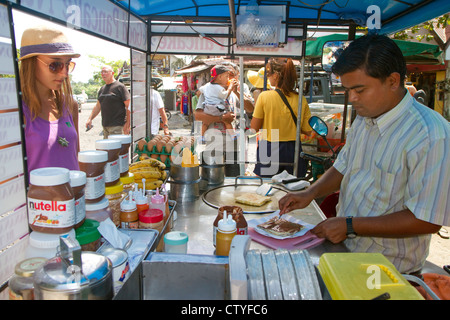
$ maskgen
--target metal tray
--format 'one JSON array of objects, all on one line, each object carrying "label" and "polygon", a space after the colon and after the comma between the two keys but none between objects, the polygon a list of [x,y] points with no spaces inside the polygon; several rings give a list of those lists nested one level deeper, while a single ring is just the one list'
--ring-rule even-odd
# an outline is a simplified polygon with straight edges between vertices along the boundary
[{"label": "metal tray", "polygon": [[[283,196],[287,194],[287,191],[274,185],[271,194],[272,201],[269,202],[259,207],[251,206],[236,202],[234,199],[244,193],[256,193],[256,189],[264,183],[261,177],[245,177],[239,176],[235,178],[235,185],[224,185],[211,189],[203,194],[202,198],[205,203],[214,208],[219,208],[222,206],[238,206],[242,208],[244,213],[270,213],[279,209],[278,202]],[[238,179],[260,180],[260,184],[244,184],[238,183]]]}]

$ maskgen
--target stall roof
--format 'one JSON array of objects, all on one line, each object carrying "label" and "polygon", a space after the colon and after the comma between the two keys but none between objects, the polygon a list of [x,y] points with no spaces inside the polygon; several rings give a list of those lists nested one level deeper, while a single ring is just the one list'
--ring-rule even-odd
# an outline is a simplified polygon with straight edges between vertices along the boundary
[{"label": "stall roof", "polygon": [[[284,1],[280,0],[258,0],[258,5],[285,5],[288,9],[287,22],[294,21],[307,21],[311,24],[319,22],[324,25],[341,21],[346,25],[351,20],[363,25],[371,13],[367,13],[368,6],[375,5],[380,8],[381,18],[381,28],[380,33],[387,34],[399,31],[432,19],[450,11],[450,1],[446,0],[387,0],[383,1],[365,0],[297,0]],[[250,0],[159,0],[112,0],[129,10],[134,14],[146,20],[184,21],[188,20],[199,21],[232,21],[235,15],[239,14],[241,7],[249,5]]]},{"label": "stall roof", "polygon": [[[438,59],[442,52],[437,44],[435,45],[426,43],[398,40],[394,40],[401,50],[408,64],[442,64],[442,62]],[[311,59],[315,58],[320,59],[322,55],[322,48],[327,41],[333,41],[346,40],[348,39],[347,35],[339,34],[334,34],[316,38],[314,41],[307,41],[306,46],[306,56]]]}]

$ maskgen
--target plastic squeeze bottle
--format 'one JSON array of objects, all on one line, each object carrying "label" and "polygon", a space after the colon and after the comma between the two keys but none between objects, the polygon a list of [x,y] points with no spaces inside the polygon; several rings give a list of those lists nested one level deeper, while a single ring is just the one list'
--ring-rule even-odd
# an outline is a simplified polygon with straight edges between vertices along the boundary
[{"label": "plastic squeeze bottle", "polygon": [[165,196],[164,196],[159,193],[159,189],[157,188],[156,194],[151,196],[150,207],[150,209],[157,209],[161,210],[164,214],[164,221],[168,220],[167,219],[166,214],[166,200]]},{"label": "plastic squeeze bottle", "polygon": [[132,198],[132,191],[130,191],[129,194],[129,200],[126,200],[126,198],[121,202],[120,206],[121,210],[120,217],[120,227],[123,228],[127,228],[138,229],[139,227],[139,218],[136,203]]},{"label": "plastic squeeze bottle", "polygon": [[236,234],[236,223],[233,219],[231,215],[227,215],[227,211],[224,211],[223,219],[218,221],[218,227],[216,237],[216,255],[223,256],[228,256],[229,254],[231,243],[233,238]]}]

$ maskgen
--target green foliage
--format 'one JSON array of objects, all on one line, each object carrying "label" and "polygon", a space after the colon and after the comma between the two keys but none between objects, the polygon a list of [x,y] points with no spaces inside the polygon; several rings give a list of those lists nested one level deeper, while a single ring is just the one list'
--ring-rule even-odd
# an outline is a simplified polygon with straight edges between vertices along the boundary
[{"label": "green foliage", "polygon": [[[394,34],[393,38],[399,40],[408,40],[415,39],[421,42],[422,40],[429,41],[433,40],[434,36],[430,33],[436,28],[444,28],[450,24],[450,17],[449,13],[434,19],[401,31]],[[423,28],[429,32],[425,34],[418,34]],[[409,32],[413,35],[409,35],[408,33]]]}]

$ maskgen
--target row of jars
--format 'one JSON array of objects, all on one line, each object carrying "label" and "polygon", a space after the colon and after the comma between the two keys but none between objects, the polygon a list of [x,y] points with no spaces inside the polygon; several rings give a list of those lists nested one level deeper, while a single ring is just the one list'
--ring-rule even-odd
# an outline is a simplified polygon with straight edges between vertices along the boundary
[{"label": "row of jars", "polygon": [[107,139],[96,141],[96,150],[79,152],[78,157],[81,171],[72,171],[62,168],[43,168],[30,171],[30,188],[27,201],[29,216],[29,224],[32,231],[29,236],[28,257],[39,256],[49,258],[55,256],[60,235],[69,233],[78,240],[83,250],[94,251],[101,245],[102,239],[97,229],[101,221],[109,218],[119,227],[120,203],[124,193],[134,185],[134,176],[128,173],[129,155],[129,148],[131,144],[131,135],[114,135]]}]

